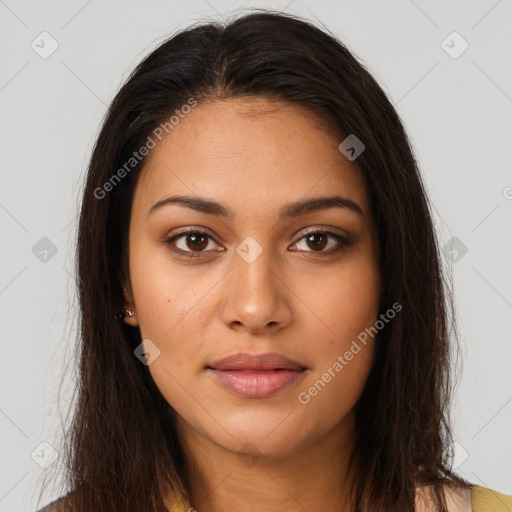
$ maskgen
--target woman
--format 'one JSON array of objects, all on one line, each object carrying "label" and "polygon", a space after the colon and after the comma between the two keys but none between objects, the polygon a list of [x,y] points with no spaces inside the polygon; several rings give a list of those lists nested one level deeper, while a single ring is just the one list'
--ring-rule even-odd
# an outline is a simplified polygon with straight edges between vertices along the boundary
[{"label": "woman", "polygon": [[426,193],[403,124],[382,89],[340,41],[301,19],[268,11],[256,11],[222,26],[212,23],[190,27],[167,40],[140,63],[112,102],[92,155],[83,198],[78,237],[78,282],[81,311],[80,374],[78,400],[66,447],[69,493],[45,510],[104,511],[222,511],[229,510],[429,511],[510,510],[512,498],[466,481],[451,470],[450,391],[450,310]]}]

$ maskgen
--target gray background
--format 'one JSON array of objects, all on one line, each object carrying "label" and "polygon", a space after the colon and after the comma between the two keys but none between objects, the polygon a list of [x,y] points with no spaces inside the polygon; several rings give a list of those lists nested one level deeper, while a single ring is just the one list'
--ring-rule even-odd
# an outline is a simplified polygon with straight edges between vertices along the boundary
[{"label": "gray background", "polygon": [[[35,508],[39,483],[45,473],[60,466],[52,462],[52,449],[43,442],[57,447],[61,413],[66,413],[75,376],[72,365],[65,373],[65,363],[71,357],[76,334],[76,298],[72,278],[77,209],[86,166],[104,111],[132,67],[160,41],[194,21],[210,17],[218,19],[238,8],[268,7],[304,16],[331,29],[364,62],[393,100],[411,138],[435,209],[441,245],[446,247],[445,264],[453,273],[463,358],[463,370],[455,402],[456,470],[474,482],[512,495],[512,342],[510,333],[512,325],[512,189],[511,154],[512,70],[510,65],[512,4],[510,0],[469,2],[412,0],[388,1],[243,2],[214,0],[178,1],[28,1],[0,0],[0,109],[2,150],[0,154],[0,221],[2,241],[0,256],[0,309],[2,332],[2,356],[0,360],[0,511],[29,511]],[[44,59],[30,46],[34,40],[40,51],[52,49],[46,31],[59,44],[56,52]],[[64,374],[64,384],[58,401],[58,386]],[[469,46],[461,55],[465,39]]]}]

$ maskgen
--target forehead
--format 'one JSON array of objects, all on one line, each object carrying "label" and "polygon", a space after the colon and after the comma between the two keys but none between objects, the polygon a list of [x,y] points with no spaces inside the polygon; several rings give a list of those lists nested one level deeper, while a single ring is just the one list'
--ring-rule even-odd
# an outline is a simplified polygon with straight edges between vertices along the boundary
[{"label": "forehead", "polygon": [[340,194],[356,201],[365,213],[369,213],[363,176],[356,163],[348,160],[339,150],[340,137],[324,122],[307,110],[287,103],[270,101],[263,98],[221,100],[200,104],[190,110],[150,152],[138,181],[134,201],[147,208],[172,193],[210,197],[228,204],[236,211],[263,205],[270,208],[310,195]]}]

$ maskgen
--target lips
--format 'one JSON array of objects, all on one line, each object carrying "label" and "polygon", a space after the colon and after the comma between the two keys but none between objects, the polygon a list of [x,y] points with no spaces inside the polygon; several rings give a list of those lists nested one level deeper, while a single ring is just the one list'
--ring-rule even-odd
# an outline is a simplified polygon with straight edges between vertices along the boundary
[{"label": "lips", "polygon": [[307,369],[304,365],[276,353],[254,354],[238,353],[217,361],[206,367],[213,377],[213,378],[231,392],[247,398],[264,398],[272,395],[286,387],[298,383],[303,377]]},{"label": "lips", "polygon": [[213,369],[222,371],[229,370],[274,370],[278,369],[297,370],[302,370],[306,368],[304,365],[276,353],[253,354],[245,353],[238,353],[224,358],[208,366]]}]

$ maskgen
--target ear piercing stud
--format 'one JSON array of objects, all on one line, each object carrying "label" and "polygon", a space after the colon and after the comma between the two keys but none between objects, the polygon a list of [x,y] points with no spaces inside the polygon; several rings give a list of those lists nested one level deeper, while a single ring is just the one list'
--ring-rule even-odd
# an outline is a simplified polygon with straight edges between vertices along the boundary
[{"label": "ear piercing stud", "polygon": [[[129,309],[124,309],[120,314],[112,316],[116,319],[121,319],[125,317],[126,316],[133,317],[135,314],[135,312]],[[125,311],[126,313],[126,314],[124,313]]]}]

